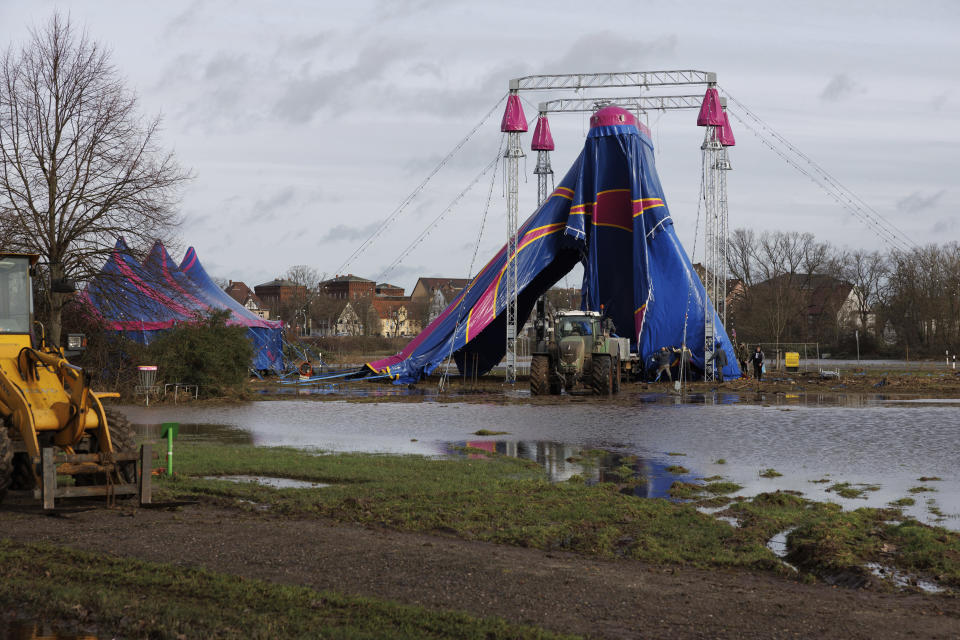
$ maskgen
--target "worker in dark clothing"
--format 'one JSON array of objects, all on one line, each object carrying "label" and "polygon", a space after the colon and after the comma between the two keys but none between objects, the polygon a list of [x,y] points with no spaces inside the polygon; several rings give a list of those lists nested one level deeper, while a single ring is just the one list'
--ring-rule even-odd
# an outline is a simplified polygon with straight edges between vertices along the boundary
[{"label": "worker in dark clothing", "polygon": [[672,357],[670,350],[664,345],[655,355],[657,370],[654,382],[658,382],[662,373],[666,371],[668,379],[672,382],[672,376],[670,368]]},{"label": "worker in dark clothing", "polygon": [[726,367],[728,362],[726,353],[719,341],[717,341],[713,357],[715,377],[718,382],[724,382],[723,368]]},{"label": "worker in dark clothing", "polygon": [[764,355],[759,344],[751,357],[751,361],[753,365],[754,375],[758,382],[762,379]]},{"label": "worker in dark clothing", "polygon": [[748,362],[750,358],[750,353],[748,347],[744,342],[740,342],[736,349],[736,356],[742,376],[745,378],[749,378]]}]

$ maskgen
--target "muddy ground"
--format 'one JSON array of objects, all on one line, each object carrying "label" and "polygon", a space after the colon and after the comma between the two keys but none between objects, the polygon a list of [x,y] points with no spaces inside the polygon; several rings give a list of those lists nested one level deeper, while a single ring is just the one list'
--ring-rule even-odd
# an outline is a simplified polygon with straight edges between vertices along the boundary
[{"label": "muddy ground", "polygon": [[498,615],[510,621],[601,638],[960,638],[960,598],[914,593],[888,593],[800,583],[768,574],[649,565],[629,560],[606,560],[433,536],[363,528],[314,519],[295,519],[248,513],[203,503],[171,509],[106,508],[102,503],[92,502],[45,515],[36,506],[0,505],[0,537],[23,541],[39,541],[273,581],[376,597],[438,609],[457,609],[481,616]]}]

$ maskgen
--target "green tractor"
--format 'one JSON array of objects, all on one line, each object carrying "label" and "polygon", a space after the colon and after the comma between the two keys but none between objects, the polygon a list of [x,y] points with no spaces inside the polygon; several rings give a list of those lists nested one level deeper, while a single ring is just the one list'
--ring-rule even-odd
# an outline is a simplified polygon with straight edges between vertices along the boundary
[{"label": "green tractor", "polygon": [[611,324],[597,312],[587,311],[564,311],[556,314],[546,326],[538,328],[538,333],[542,336],[532,357],[530,375],[531,395],[557,395],[564,389],[568,392],[589,391],[597,395],[608,395],[619,392],[621,380],[621,357],[629,357],[629,339],[611,336]]}]

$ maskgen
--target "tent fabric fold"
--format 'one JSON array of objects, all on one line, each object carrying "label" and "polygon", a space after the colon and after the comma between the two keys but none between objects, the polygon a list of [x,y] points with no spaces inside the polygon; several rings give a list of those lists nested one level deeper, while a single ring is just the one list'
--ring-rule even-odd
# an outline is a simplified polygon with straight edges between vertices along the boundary
[{"label": "tent fabric fold", "polygon": [[[631,347],[646,362],[662,346],[675,347],[686,343],[691,350],[694,369],[704,371],[705,310],[713,307],[675,232],[670,212],[655,168],[653,146],[645,127],[638,128],[632,115],[617,107],[608,107],[594,115],[597,123],[588,133],[584,149],[553,193],[519,228],[516,255],[508,257],[504,245],[452,303],[399,354],[366,364],[368,374],[387,375],[397,383],[416,383],[452,356],[461,371],[480,376],[494,367],[505,354],[506,267],[516,260],[518,275],[518,324],[528,319],[537,298],[564,277],[578,262],[584,266],[581,309],[602,312],[614,322],[618,335],[631,337]],[[737,377],[740,373],[732,344],[715,314],[718,344],[727,354],[724,377]]]},{"label": "tent fabric fold", "polygon": [[151,342],[158,333],[180,324],[194,322],[214,311],[229,311],[228,326],[246,326],[254,351],[251,367],[258,370],[283,371],[282,323],[264,320],[244,307],[219,288],[205,272],[191,246],[183,263],[190,265],[186,271],[172,260],[162,243],[157,241],[142,265],[133,257],[123,239],[119,238],[112,253],[97,275],[81,294],[81,298],[104,327],[143,344]]}]

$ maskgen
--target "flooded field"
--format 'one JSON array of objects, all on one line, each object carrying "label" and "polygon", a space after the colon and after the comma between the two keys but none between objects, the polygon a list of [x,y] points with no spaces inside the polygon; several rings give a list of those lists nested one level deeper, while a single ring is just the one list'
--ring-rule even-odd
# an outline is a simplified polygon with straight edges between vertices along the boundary
[{"label": "flooded field", "polygon": [[[895,500],[913,499],[905,511],[923,521],[960,530],[960,439],[960,403],[956,400],[908,400],[859,394],[815,395],[693,394],[686,396],[637,392],[612,404],[590,398],[564,397],[552,405],[430,402],[318,402],[306,400],[265,401],[225,406],[121,407],[142,433],[158,435],[160,422],[181,422],[180,439],[251,443],[262,447],[279,445],[322,450],[420,454],[433,456],[482,455],[483,450],[532,459],[543,465],[553,479],[562,480],[576,474],[595,480],[630,474],[647,479],[641,495],[662,497],[673,482],[720,475],[744,486],[740,496],[781,489],[799,491],[811,499],[837,502],[847,508],[884,505]],[[503,434],[475,435],[481,430]]]}]

